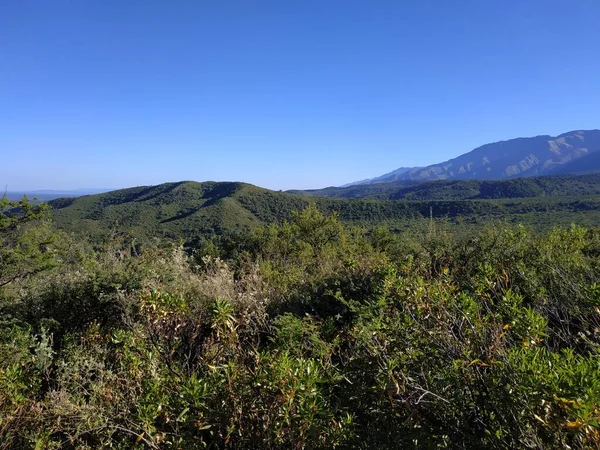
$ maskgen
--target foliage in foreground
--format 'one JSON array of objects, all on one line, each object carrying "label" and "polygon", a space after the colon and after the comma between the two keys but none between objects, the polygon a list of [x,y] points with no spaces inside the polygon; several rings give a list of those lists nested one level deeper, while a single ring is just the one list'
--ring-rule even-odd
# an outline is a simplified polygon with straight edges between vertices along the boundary
[{"label": "foliage in foreground", "polygon": [[326,216],[309,207],[284,224],[264,227],[225,251],[216,247],[188,256],[179,248],[137,250],[120,242],[95,250],[63,233],[48,236],[44,214],[16,215],[2,230],[0,273],[11,273],[15,256],[23,262],[20,274],[13,273],[0,291],[0,449],[103,448],[193,449],[206,448],[474,448],[598,448],[600,444],[600,232],[575,227],[537,236],[522,228],[490,229],[468,240],[457,240],[431,226],[418,241],[409,241],[381,229],[368,233],[342,225],[335,215]]}]

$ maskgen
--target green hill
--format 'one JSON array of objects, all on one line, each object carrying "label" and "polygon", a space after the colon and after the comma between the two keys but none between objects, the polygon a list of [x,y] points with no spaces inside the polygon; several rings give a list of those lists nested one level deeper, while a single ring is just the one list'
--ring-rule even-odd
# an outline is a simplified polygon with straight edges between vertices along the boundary
[{"label": "green hill", "polygon": [[239,196],[260,189],[243,183],[216,183],[210,182],[200,183],[187,181],[163,184],[156,186],[145,186],[119,190],[97,195],[55,200],[50,203],[54,211],[54,220],[59,228],[79,230],[93,236],[112,230],[116,232],[126,231],[137,237],[162,237],[170,239],[223,230],[229,231],[246,230],[262,222],[236,201]]},{"label": "green hill", "polygon": [[233,234],[246,232],[262,224],[281,221],[289,217],[293,211],[302,209],[315,202],[321,210],[328,212],[339,211],[342,219],[348,222],[381,222],[386,220],[399,221],[420,217],[419,208],[414,205],[392,201],[380,202],[368,199],[355,201],[339,199],[311,198],[266,190],[249,184],[232,182],[193,182],[187,181],[159,185],[130,188],[97,195],[50,201],[55,224],[60,228],[96,237],[105,236],[108,232],[119,233],[125,232],[140,238],[183,239],[188,242],[207,235]]},{"label": "green hill", "polygon": [[172,240],[181,239],[188,243],[211,236],[245,233],[261,225],[286,220],[294,210],[301,210],[312,202],[322,211],[328,213],[337,212],[342,221],[371,228],[383,224],[395,231],[422,230],[425,220],[431,217],[466,228],[477,227],[493,222],[525,223],[541,229],[574,223],[590,226],[600,222],[600,198],[595,194],[600,191],[600,175],[584,177],[564,177],[496,182],[439,182],[406,187],[400,192],[386,194],[388,199],[360,198],[328,198],[277,192],[238,182],[179,182],[125,189],[102,194],[52,201],[54,223],[59,228],[100,239],[105,236],[125,233],[143,240]]}]

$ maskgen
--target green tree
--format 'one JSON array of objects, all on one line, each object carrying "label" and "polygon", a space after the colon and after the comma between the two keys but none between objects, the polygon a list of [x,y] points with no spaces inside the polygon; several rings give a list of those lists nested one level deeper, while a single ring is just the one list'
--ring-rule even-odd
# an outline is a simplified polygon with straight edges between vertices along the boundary
[{"label": "green tree", "polygon": [[11,201],[4,195],[0,200],[0,288],[52,267],[55,261],[51,246],[55,239],[55,234],[50,225],[50,208],[45,204],[35,205],[25,195],[20,201]]}]

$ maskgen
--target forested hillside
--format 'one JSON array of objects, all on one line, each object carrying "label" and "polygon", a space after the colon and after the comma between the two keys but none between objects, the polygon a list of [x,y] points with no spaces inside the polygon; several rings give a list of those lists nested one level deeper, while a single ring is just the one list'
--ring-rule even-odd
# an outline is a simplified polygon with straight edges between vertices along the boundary
[{"label": "forested hillside", "polygon": [[[153,201],[166,220],[200,203],[225,215],[245,206],[247,224],[257,222],[256,227],[232,237],[228,244],[183,249],[178,245],[135,245],[132,236],[111,234],[102,245],[52,227],[50,208],[2,199],[0,221],[0,449],[191,449],[214,448],[249,449],[441,449],[591,449],[600,447],[600,229],[575,226],[534,233],[523,226],[484,227],[465,236],[455,236],[434,219],[425,220],[413,233],[392,233],[384,227],[369,229],[345,225],[337,214],[323,213],[314,205],[290,214],[288,220],[262,224],[279,213],[278,201],[301,202],[298,197],[278,195],[244,185],[175,183],[71,201],[67,210],[89,215],[92,222],[127,205],[131,212],[130,221],[155,220],[155,210],[139,220],[132,217]],[[181,210],[160,200],[170,197],[188,201]],[[258,208],[265,196],[273,200],[272,209]]]},{"label": "forested hillside", "polygon": [[[426,200],[458,200],[481,199],[504,199],[540,197],[577,196],[588,196],[600,194],[600,174],[590,174],[577,176],[571,175],[509,179],[510,180],[464,180],[423,182],[411,181],[412,180],[351,186],[347,187],[333,187],[304,191],[294,190],[289,193],[319,197],[338,198],[364,198],[387,199]],[[581,160],[582,166],[585,160]]]},{"label": "forested hillside", "polygon": [[[323,213],[329,214],[335,211],[343,222],[371,229],[383,224],[396,231],[409,231],[422,226],[422,222],[431,218],[457,225],[466,232],[491,223],[518,223],[529,224],[540,230],[547,230],[556,225],[568,226],[572,223],[588,226],[600,223],[600,176],[591,175],[580,177],[555,177],[486,182],[466,181],[425,183],[387,192],[384,200],[373,198],[326,198],[271,191],[243,183],[183,182],[133,188],[71,199],[52,200],[54,223],[58,228],[100,240],[111,234],[125,234],[146,242],[182,240],[188,244],[194,244],[212,237],[235,235],[247,232],[264,224],[279,223],[290,217],[292,212],[313,204]],[[372,189],[378,185],[350,187],[346,189]]]}]

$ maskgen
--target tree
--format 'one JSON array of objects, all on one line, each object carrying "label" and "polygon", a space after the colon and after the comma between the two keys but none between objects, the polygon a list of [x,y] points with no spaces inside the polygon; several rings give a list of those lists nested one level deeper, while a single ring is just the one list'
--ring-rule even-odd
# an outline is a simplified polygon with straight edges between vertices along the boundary
[{"label": "tree", "polygon": [[46,204],[33,204],[25,195],[20,201],[11,201],[4,194],[0,200],[0,288],[54,266],[55,260],[51,247],[55,239],[55,235],[50,225],[50,207]]}]

